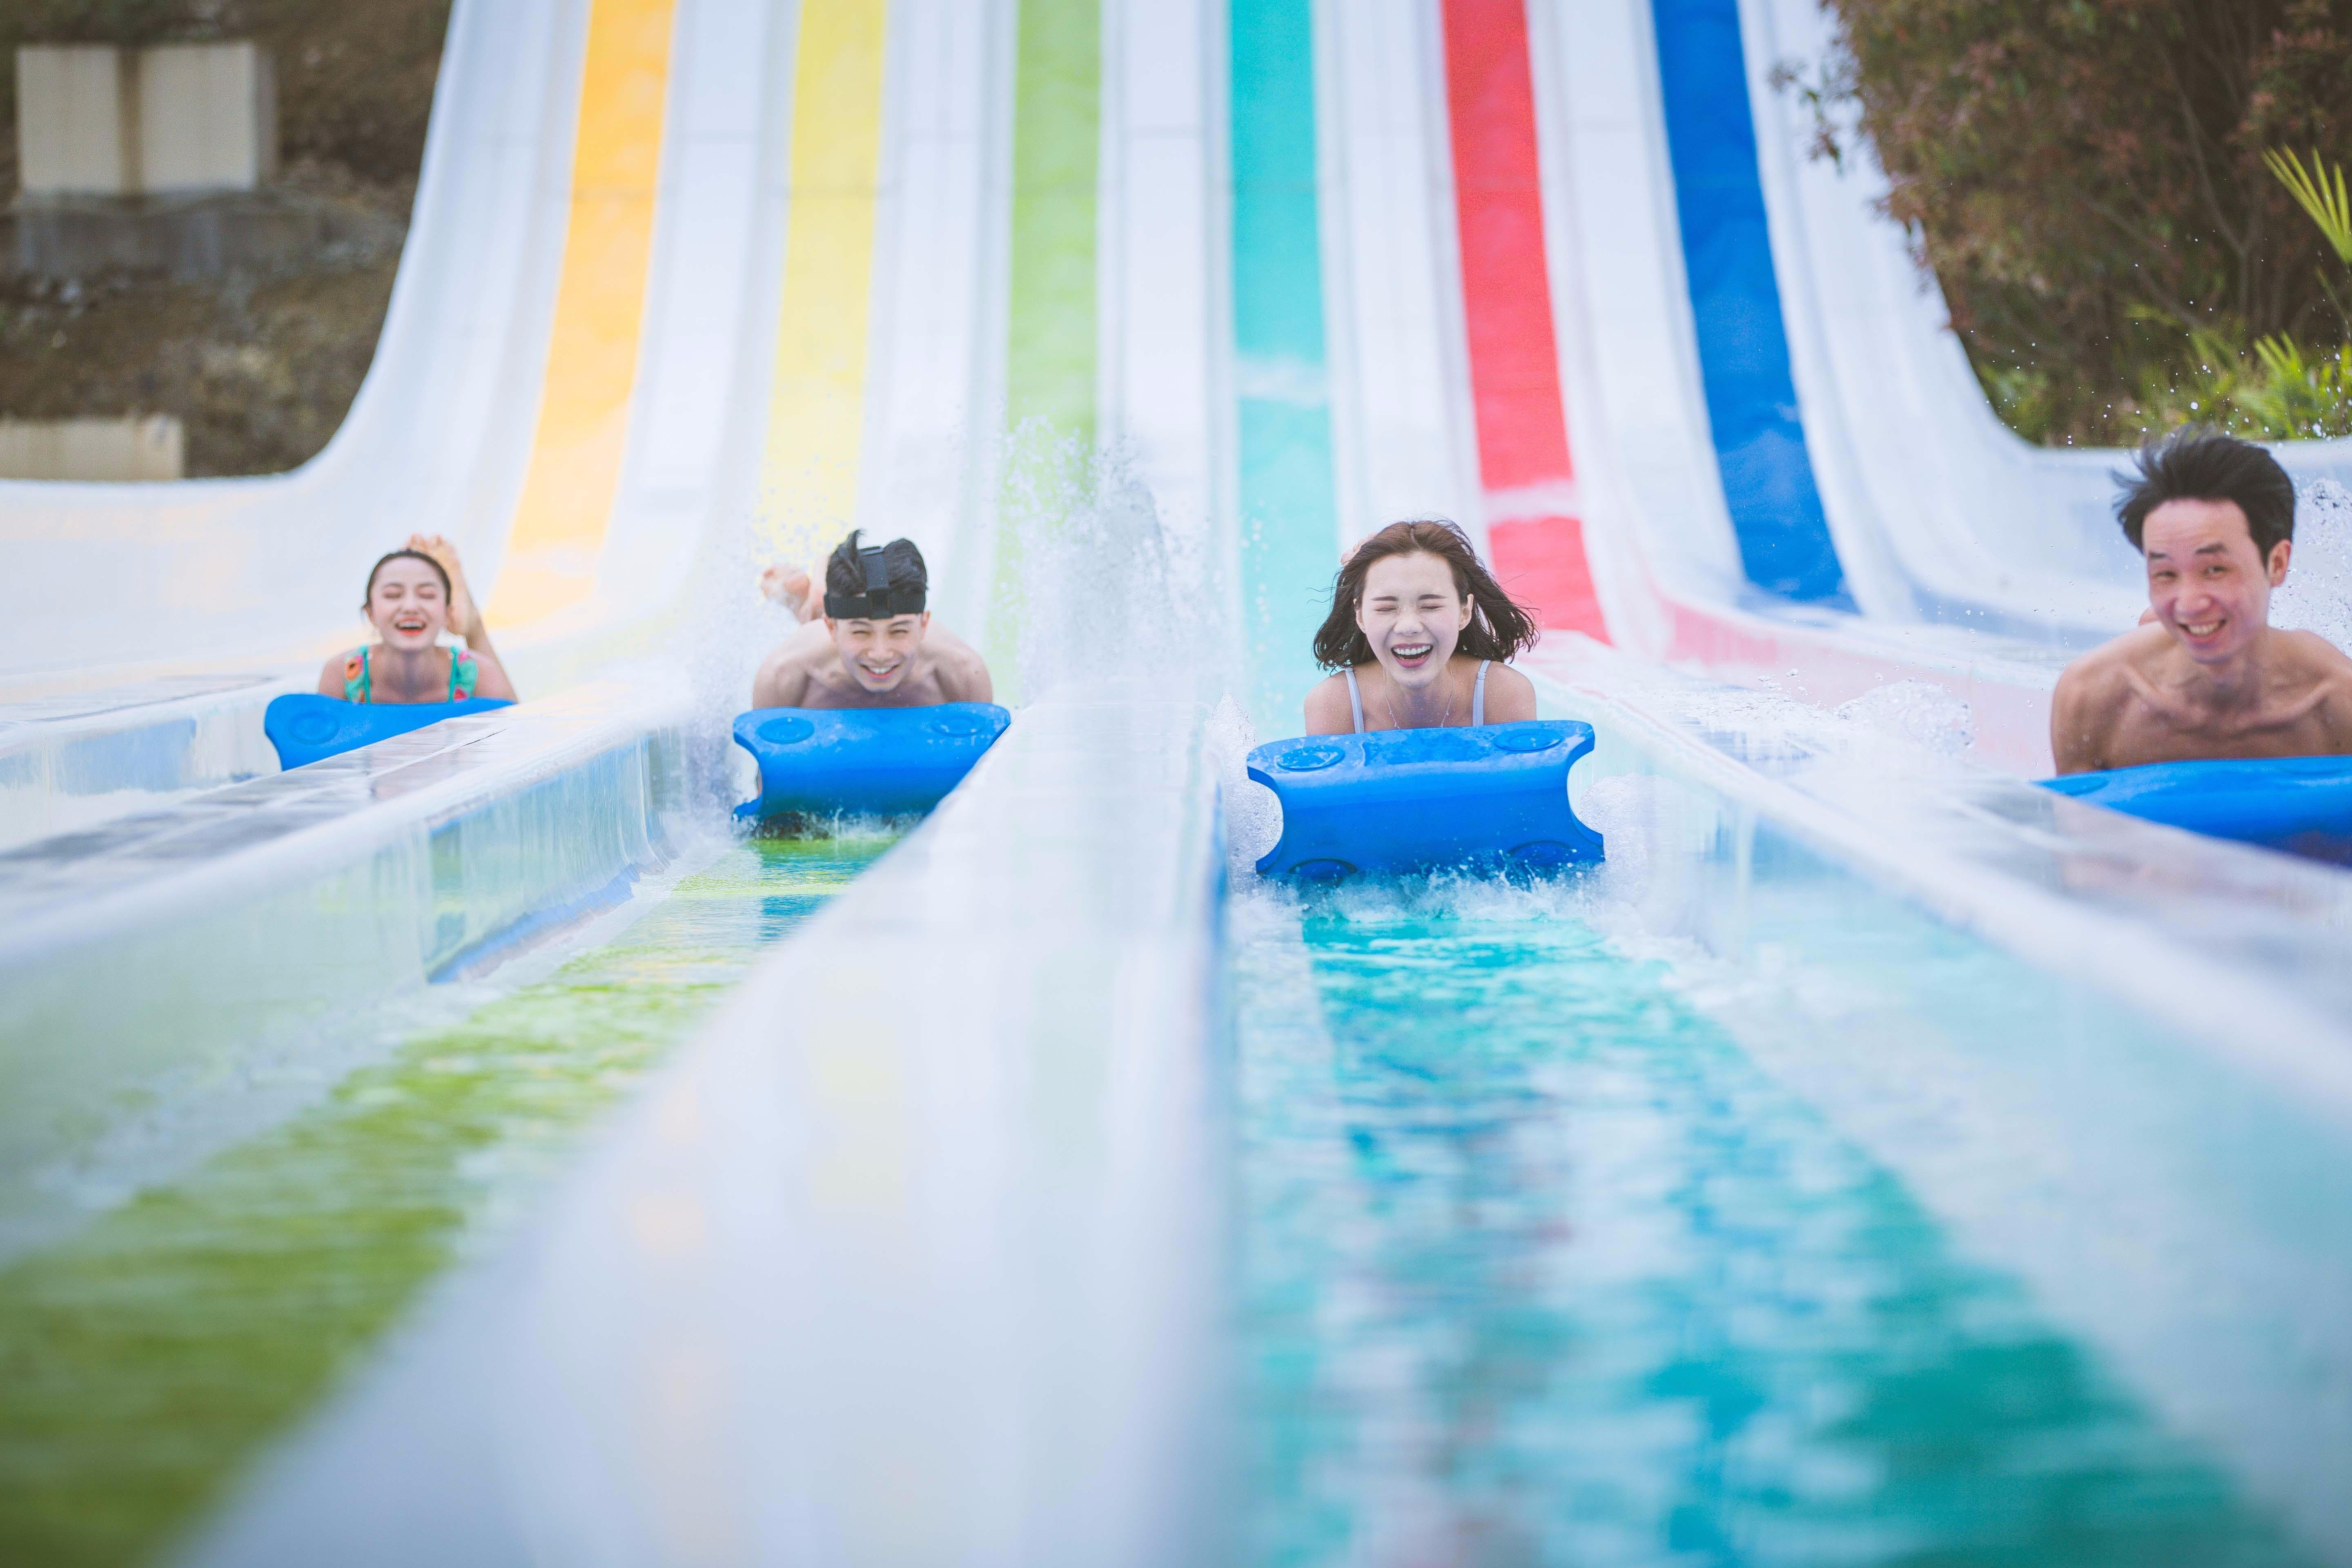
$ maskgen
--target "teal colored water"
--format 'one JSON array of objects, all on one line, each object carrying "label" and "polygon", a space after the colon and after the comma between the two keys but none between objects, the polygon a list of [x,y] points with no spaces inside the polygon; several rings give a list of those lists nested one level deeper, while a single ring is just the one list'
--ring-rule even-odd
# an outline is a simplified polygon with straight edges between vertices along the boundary
[{"label": "teal colored water", "polygon": [[892,841],[873,837],[738,843],[604,946],[350,1075],[319,1105],[108,1214],[68,1242],[0,1268],[0,1563],[124,1564],[152,1560],[208,1506],[262,1447],[313,1408],[435,1279],[524,1212],[576,1151],[580,1132],[685,1038],[763,948],[806,920]]},{"label": "teal colored water", "polygon": [[1319,676],[1308,649],[1337,565],[1339,527],[1323,310],[1311,11],[1308,0],[1234,0],[1229,10],[1234,312],[1241,582],[1246,625],[1250,706],[1280,733],[1293,732],[1307,689]]},{"label": "teal colored water", "polygon": [[1238,899],[1233,926],[1238,1058],[1243,1364],[1250,1439],[1245,1522],[1253,1563],[1268,1565],[1877,1564],[2073,1568],[2284,1563],[2297,1559],[2207,1459],[2160,1428],[2086,1345],[2046,1322],[2017,1282],[1963,1256],[1905,1186],[1744,1057],[1727,1034],[1671,991],[1660,968],[1620,958],[1577,914],[1576,894],[1483,888],[1444,893],[1357,890],[1299,905],[1262,890]]}]

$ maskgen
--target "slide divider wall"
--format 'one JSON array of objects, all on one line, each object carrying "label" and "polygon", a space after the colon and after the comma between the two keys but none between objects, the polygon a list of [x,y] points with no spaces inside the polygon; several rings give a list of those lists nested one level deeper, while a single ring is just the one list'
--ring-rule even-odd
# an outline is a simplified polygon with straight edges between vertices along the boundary
[{"label": "slide divider wall", "polygon": [[596,1146],[528,1234],[442,1294],[406,1339],[260,1473],[186,1561],[191,1564],[596,1562],[997,1563],[1073,1568],[1231,1561],[1217,1537],[1222,1062],[1219,978],[1224,857],[1206,704],[1137,680],[1063,686],[1034,700],[942,807],[742,981],[720,1014]]},{"label": "slide divider wall", "polygon": [[142,1132],[163,1160],[182,1140],[205,1138],[204,1108],[264,1089],[326,1041],[365,1033],[381,1010],[431,981],[489,968],[541,934],[619,904],[640,878],[661,869],[687,845],[692,769],[683,703],[665,690],[605,685],[443,722],[327,760],[0,855],[0,1255],[76,1222],[72,1182],[59,1173],[103,1140],[130,1136],[159,1104],[172,1114]]}]

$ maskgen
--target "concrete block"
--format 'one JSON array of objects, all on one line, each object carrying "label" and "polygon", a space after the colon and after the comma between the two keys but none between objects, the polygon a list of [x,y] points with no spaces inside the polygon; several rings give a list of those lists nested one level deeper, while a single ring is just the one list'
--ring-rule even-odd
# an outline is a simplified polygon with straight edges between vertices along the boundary
[{"label": "concrete block", "polygon": [[139,50],[137,126],[140,191],[150,195],[256,188],[276,176],[278,156],[272,58],[253,42],[158,46]]},{"label": "concrete block", "polygon": [[121,417],[30,421],[0,418],[0,478],[21,479],[126,482],[180,479],[184,475],[184,429],[178,418],[167,416],[132,416]]},{"label": "concrete block", "polygon": [[17,137],[22,187],[27,196],[89,195],[119,196],[133,194],[140,188],[135,53],[106,46],[24,46],[16,56]]},{"label": "concrete block", "polygon": [[132,51],[103,46],[24,46],[17,50],[17,121],[23,194],[31,201],[80,197],[129,197],[255,190],[276,176],[278,156],[273,61],[256,43],[163,45]]}]

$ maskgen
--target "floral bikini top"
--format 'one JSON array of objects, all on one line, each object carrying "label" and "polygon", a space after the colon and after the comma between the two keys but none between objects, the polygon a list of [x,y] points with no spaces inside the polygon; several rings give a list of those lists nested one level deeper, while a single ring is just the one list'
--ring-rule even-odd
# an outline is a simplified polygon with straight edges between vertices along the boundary
[{"label": "floral bikini top", "polygon": [[[362,645],[346,657],[344,699],[356,704],[372,702],[372,684],[368,645]],[[468,649],[453,647],[450,650],[450,690],[446,700],[454,702],[467,700],[474,695],[478,675],[478,664]]]}]

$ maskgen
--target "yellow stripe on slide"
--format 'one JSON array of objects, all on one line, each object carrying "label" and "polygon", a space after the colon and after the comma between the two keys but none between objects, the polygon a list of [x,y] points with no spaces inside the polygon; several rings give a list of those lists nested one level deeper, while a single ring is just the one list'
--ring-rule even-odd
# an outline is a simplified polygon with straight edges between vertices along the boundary
[{"label": "yellow stripe on slide", "polygon": [[506,560],[495,584],[490,618],[501,627],[526,623],[588,598],[607,531],[622,461],[645,310],[676,0],[593,0],[572,181],[571,212],[535,441]]},{"label": "yellow stripe on slide", "polygon": [[886,0],[801,0],[791,138],[785,261],[761,488],[764,542],[787,562],[812,564],[850,525],[855,510],[862,431],[885,64]]}]

